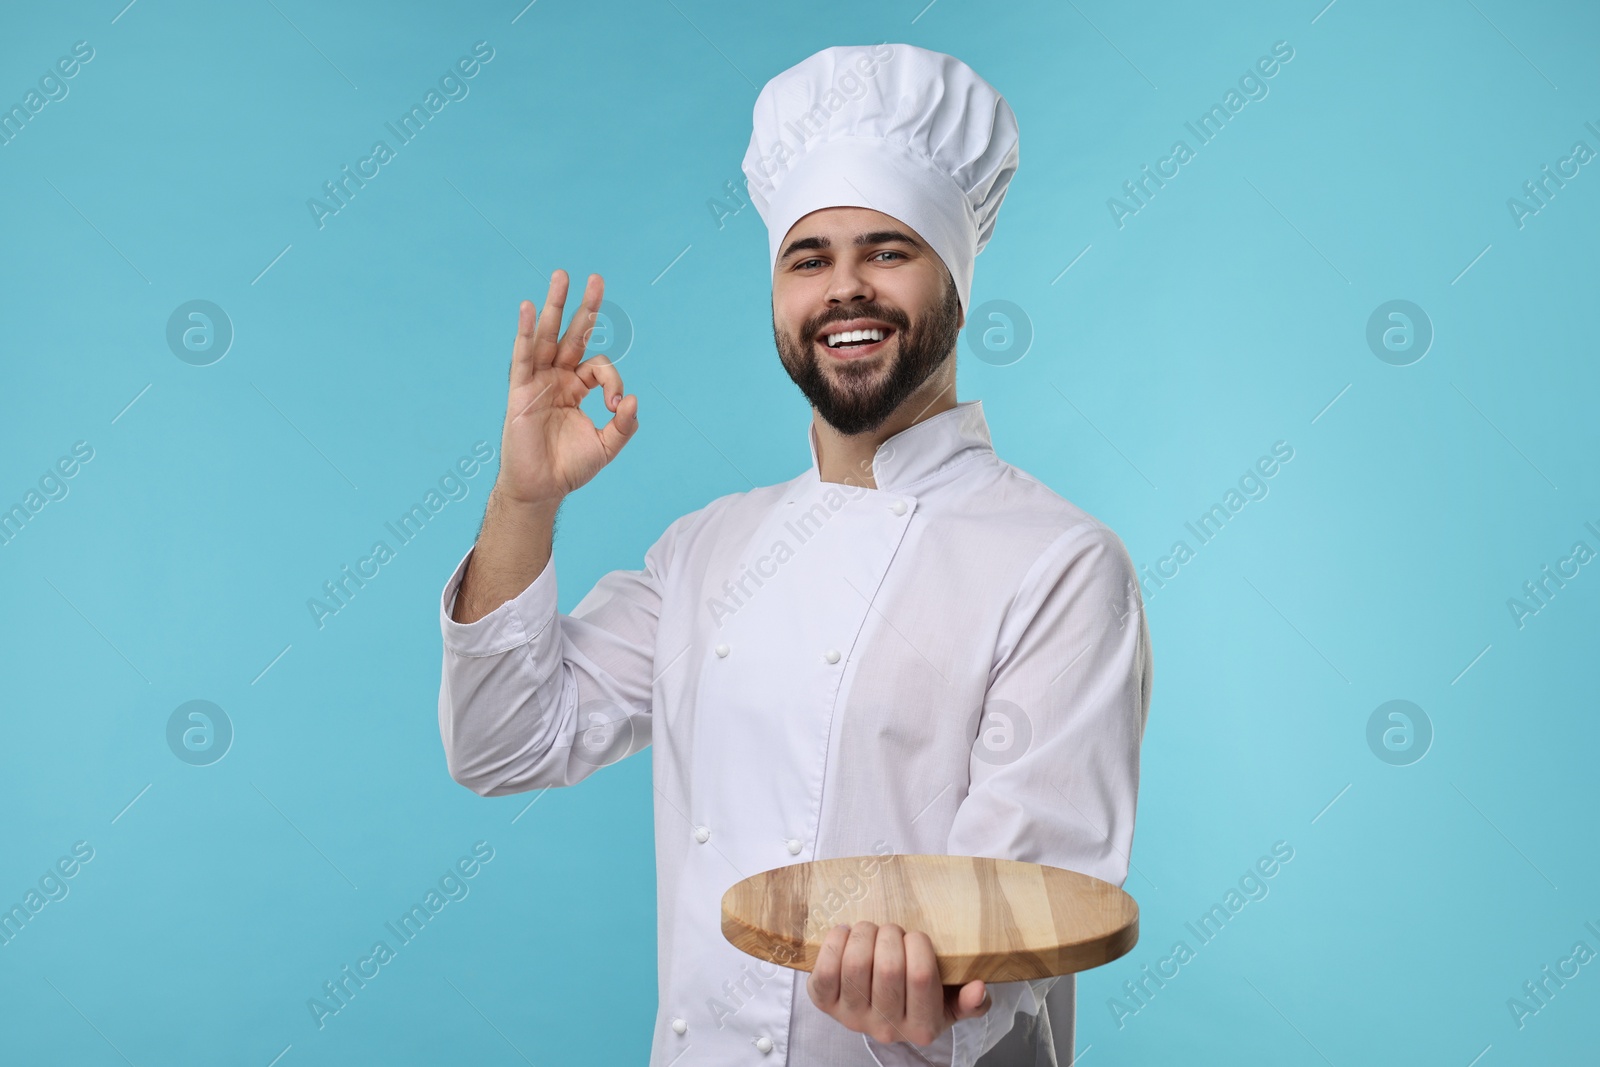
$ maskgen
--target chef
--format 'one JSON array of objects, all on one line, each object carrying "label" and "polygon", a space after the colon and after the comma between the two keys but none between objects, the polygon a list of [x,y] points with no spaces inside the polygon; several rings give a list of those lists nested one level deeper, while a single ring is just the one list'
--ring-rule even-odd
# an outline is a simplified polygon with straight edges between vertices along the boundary
[{"label": "chef", "polygon": [[[927,934],[867,923],[831,926],[812,974],[755,960],[721,935],[720,898],[735,881],[776,867],[823,858],[924,853],[984,856],[1056,865],[1121,885],[1127,876],[1135,818],[1140,746],[1150,698],[1151,653],[1135,570],[1116,534],[995,452],[981,400],[956,400],[956,347],[969,304],[974,258],[987,242],[1018,159],[1018,125],[1004,98],[959,60],[906,44],[827,48],[772,79],[759,94],[743,172],[769,235],[774,338],[782,366],[810,402],[809,467],[787,482],[726,494],[669,524],[635,569],[606,573],[570,612],[559,613],[553,529],[557,508],[637,434],[639,401],[604,355],[585,359],[584,338],[603,300],[603,280],[592,274],[566,334],[559,331],[570,280],[557,270],[542,310],[521,304],[498,474],[478,540],[445,583],[439,608],[444,647],[438,721],[451,777],[484,797],[573,784],[649,746],[655,792],[659,1003],[649,1062],[654,1067],[1070,1064],[1073,1059],[1074,977],[940,988]],[[597,386],[612,417],[598,429],[578,405]]]}]

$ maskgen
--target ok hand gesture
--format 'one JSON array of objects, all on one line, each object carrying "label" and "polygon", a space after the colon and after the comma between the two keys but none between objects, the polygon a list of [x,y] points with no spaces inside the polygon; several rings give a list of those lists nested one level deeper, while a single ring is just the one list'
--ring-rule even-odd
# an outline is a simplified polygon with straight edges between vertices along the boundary
[{"label": "ok hand gesture", "polygon": [[[588,481],[616,456],[638,428],[636,393],[625,395],[620,375],[604,354],[583,361],[586,343],[603,298],[603,278],[590,274],[581,304],[564,335],[557,339],[569,282],[566,271],[553,271],[544,308],[535,316],[532,303],[524,300],[519,307],[519,327],[514,347],[496,490],[509,504],[554,506]],[[596,386],[604,387],[607,408],[614,413],[604,427],[597,429],[578,404]]]}]

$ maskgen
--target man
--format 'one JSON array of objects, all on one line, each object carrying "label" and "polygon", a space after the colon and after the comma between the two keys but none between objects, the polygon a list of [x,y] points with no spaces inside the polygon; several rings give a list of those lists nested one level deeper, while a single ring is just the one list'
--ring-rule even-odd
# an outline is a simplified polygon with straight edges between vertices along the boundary
[{"label": "man", "polygon": [[[602,301],[603,284],[592,275],[566,335],[558,337],[569,280],[556,271],[542,312],[521,305],[499,472],[478,541],[446,583],[439,608],[445,648],[438,720],[452,777],[486,797],[571,783],[651,745],[655,791],[660,997],[650,1065],[1068,1065],[1072,1061],[1074,978],[941,988],[928,935],[864,922],[830,931],[810,976],[745,956],[720,933],[720,898],[733,882],[767,869],[814,859],[912,852],[991,856],[1068,867],[1121,885],[1127,873],[1152,665],[1136,572],[1114,533],[994,453],[980,402],[955,400],[955,353],[979,253],[1018,161],[1016,122],[1002,97],[957,59],[904,45],[826,49],[773,79],[760,94],[744,169],[770,239],[774,336],[782,364],[812,404],[810,469],[786,483],[726,495],[673,522],[646,553],[643,569],[607,573],[568,616],[558,613],[551,529],[559,503],[592,478],[638,432],[638,402],[602,355],[584,361],[584,335]],[[598,430],[577,405],[598,386],[613,417]]]}]

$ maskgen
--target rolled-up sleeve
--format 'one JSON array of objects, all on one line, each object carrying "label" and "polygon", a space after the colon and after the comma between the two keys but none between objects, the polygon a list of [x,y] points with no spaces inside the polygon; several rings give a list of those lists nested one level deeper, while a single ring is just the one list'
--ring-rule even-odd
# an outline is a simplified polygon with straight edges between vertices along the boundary
[{"label": "rolled-up sleeve", "polygon": [[[1128,873],[1136,812],[1140,749],[1149,707],[1153,666],[1148,630],[1135,570],[1121,541],[1105,526],[1091,519],[1062,533],[1036,561],[1015,596],[1000,633],[978,737],[974,740],[969,791],[956,812],[946,853],[1026,861],[1077,871],[1122,887]],[[958,1022],[934,1046],[914,1051],[902,1041],[886,1047],[867,1039],[869,1049],[884,1067],[928,1063],[968,1067],[1003,1038],[1018,1012],[1036,1016],[1058,976],[1039,980],[989,983],[992,1006],[982,1017]]]},{"label": "rolled-up sleeve", "polygon": [[545,787],[574,785],[598,769],[642,750],[650,743],[656,634],[665,587],[665,571],[677,535],[697,512],[675,522],[647,552],[642,569],[613,571],[603,576],[569,615],[560,614],[557,603],[556,552],[527,589],[473,623],[459,623],[451,617],[460,582],[472,555],[469,549],[446,582],[440,604],[443,657],[439,703],[439,726],[449,773],[454,780],[483,796],[498,796]]}]

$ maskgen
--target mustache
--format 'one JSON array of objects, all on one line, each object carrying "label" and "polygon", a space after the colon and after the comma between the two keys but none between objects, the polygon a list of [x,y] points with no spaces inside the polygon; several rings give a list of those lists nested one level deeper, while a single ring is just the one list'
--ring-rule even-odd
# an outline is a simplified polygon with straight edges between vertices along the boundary
[{"label": "mustache", "polygon": [[829,325],[864,319],[873,319],[887,323],[901,333],[909,333],[910,319],[904,312],[874,303],[867,303],[838,308],[808,320],[800,331],[801,338],[808,342]]}]

